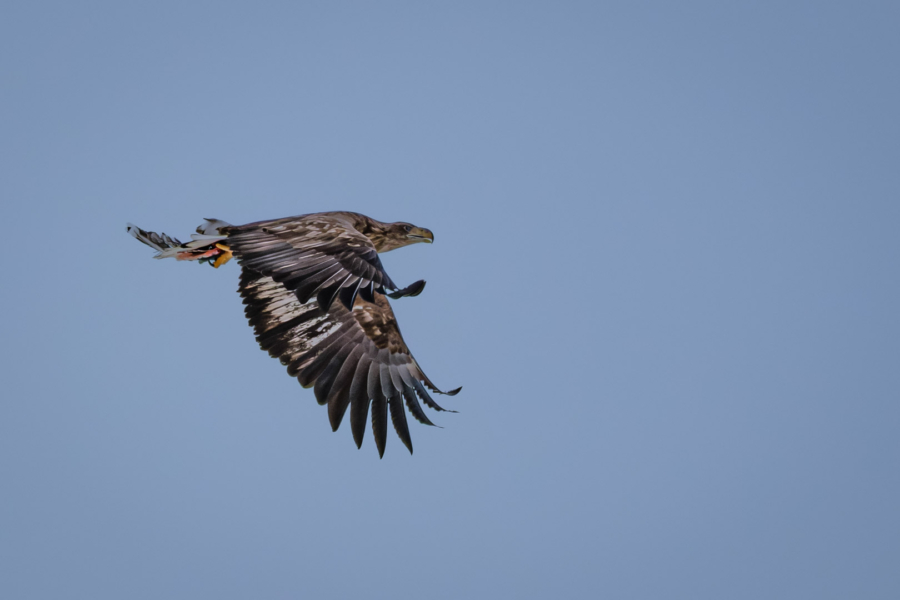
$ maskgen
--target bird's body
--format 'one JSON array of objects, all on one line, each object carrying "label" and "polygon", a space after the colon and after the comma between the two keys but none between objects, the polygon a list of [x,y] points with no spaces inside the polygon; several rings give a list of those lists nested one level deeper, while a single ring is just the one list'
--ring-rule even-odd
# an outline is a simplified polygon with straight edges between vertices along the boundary
[{"label": "bird's body", "polygon": [[234,226],[219,220],[207,219],[188,243],[129,225],[128,231],[136,238],[159,251],[155,257],[208,262],[217,268],[235,256],[242,268],[239,290],[246,306],[245,313],[261,347],[280,360],[305,388],[313,386],[319,404],[327,404],[330,423],[336,431],[349,407],[352,432],[357,445],[361,445],[371,404],[373,432],[380,456],[385,449],[388,413],[400,438],[412,453],[412,449],[403,402],[418,421],[431,425],[418,400],[436,410],[443,410],[430,396],[427,389],[444,394],[425,376],[404,342],[386,294],[393,298],[418,295],[425,286],[422,280],[400,290],[385,271],[377,254],[418,242],[433,242],[432,232],[406,223],[384,223],[353,212],[328,212]]}]

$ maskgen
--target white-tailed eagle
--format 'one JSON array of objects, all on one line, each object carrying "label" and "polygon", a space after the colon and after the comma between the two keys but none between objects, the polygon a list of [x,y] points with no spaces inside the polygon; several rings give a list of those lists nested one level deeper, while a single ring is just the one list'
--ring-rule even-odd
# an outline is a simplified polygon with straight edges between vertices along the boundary
[{"label": "white-tailed eagle", "polygon": [[444,412],[427,391],[454,396],[460,389],[442,393],[423,372],[404,341],[387,297],[417,296],[426,285],[420,280],[400,290],[387,274],[377,254],[419,242],[433,243],[432,232],[406,223],[384,223],[353,212],[327,212],[233,226],[220,220],[206,219],[188,243],[129,225],[128,233],[158,251],[155,258],[173,257],[179,260],[197,260],[218,267],[235,257],[242,267],[239,290],[246,308],[245,313],[262,349],[282,362],[303,387],[313,387],[318,404],[327,405],[330,423],[335,432],[349,407],[351,431],[358,448],[362,443],[371,405],[373,434],[380,457],[386,445],[388,414],[400,439],[413,453],[404,403],[416,420],[432,426],[419,401],[432,409]]}]

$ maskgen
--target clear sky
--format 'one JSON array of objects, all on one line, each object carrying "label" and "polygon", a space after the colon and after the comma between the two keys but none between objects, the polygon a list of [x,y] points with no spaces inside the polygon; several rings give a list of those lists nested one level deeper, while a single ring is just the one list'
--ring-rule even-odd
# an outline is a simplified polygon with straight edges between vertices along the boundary
[{"label": "clear sky", "polygon": [[[20,599],[372,598],[893,599],[900,597],[900,251],[900,4],[893,2],[254,2],[5,2],[0,9],[0,211],[3,245],[0,339],[0,597]],[[459,414],[431,414],[443,430],[412,424],[413,457],[392,432],[380,461],[370,433],[357,451],[347,424],[332,434],[325,410],[257,346],[243,316],[234,261],[221,269],[151,259],[152,251],[125,235],[125,222],[185,238],[205,216],[239,223],[326,210],[355,210],[384,221],[405,220],[434,230],[436,240],[382,256],[396,282],[429,281],[423,295],[393,302],[406,341],[435,383],[464,390],[444,404]]]}]

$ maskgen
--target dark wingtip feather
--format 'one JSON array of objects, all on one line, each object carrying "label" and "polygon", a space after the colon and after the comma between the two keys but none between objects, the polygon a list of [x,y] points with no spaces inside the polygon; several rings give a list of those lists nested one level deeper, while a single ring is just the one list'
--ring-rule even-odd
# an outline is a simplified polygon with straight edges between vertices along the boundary
[{"label": "dark wingtip feather", "polygon": [[[337,432],[339,428],[343,418],[346,407],[338,405],[334,408],[329,404],[328,415],[331,427],[333,432]],[[340,410],[344,407],[344,411]]]},{"label": "dark wingtip feather", "polygon": [[333,431],[337,431],[350,404],[351,400],[350,394],[355,373],[358,366],[358,360],[364,349],[358,345],[349,352],[347,356],[338,358],[343,363],[331,386],[331,390],[327,398],[329,418]]},{"label": "dark wingtip feather", "polygon": [[329,396],[332,392],[332,384],[342,365],[343,359],[338,351],[338,356],[335,356],[328,364],[322,372],[315,380],[314,388],[314,392],[318,405],[327,405]]},{"label": "dark wingtip feather", "polygon": [[368,418],[370,400],[367,394],[367,381],[368,367],[372,360],[364,355],[360,360],[355,370],[349,393],[351,406],[350,411],[350,419],[351,429],[354,440],[359,448],[361,447],[366,427],[366,422]]},{"label": "dark wingtip feather", "polygon": [[403,392],[403,396],[410,411],[414,418],[425,425],[439,427],[430,420],[424,412],[416,397],[414,388],[405,385]]},{"label": "dark wingtip feather", "polygon": [[348,385],[343,385],[338,393],[333,393],[329,395],[328,406],[328,413],[329,421],[332,427],[333,432],[338,431],[348,407],[349,407],[349,394]]},{"label": "dark wingtip feather", "polygon": [[382,459],[385,451],[387,435],[388,402],[381,392],[379,387],[376,392],[371,405],[373,434],[379,454]]},{"label": "dark wingtip feather", "polygon": [[411,455],[413,453],[413,449],[404,407],[402,397],[398,394],[388,399],[391,418],[397,435],[408,449]]},{"label": "dark wingtip feather", "polygon": [[402,289],[386,295],[393,299],[398,299],[402,297],[411,297],[418,296],[424,290],[426,283],[424,280],[419,280]]},{"label": "dark wingtip feather", "polygon": [[449,410],[442,407],[433,400],[424,386],[418,379],[414,379],[413,382],[414,387],[418,395],[428,407],[434,410],[448,412],[456,412],[458,411]]},{"label": "dark wingtip feather", "polygon": [[429,389],[436,393],[444,395],[453,396],[457,394],[462,390],[462,386],[448,392],[444,392],[437,387],[429,378],[422,373],[420,368],[419,373],[422,377],[424,384]]},{"label": "dark wingtip feather", "polygon": [[462,386],[448,392],[444,392],[436,386],[426,377],[424,379],[424,384],[431,390],[436,393],[443,395],[454,396],[460,392],[462,388]]},{"label": "dark wingtip feather", "polygon": [[367,397],[364,399],[357,398],[351,399],[350,417],[351,429],[354,440],[358,448],[361,448],[363,442],[369,410],[370,401]]}]

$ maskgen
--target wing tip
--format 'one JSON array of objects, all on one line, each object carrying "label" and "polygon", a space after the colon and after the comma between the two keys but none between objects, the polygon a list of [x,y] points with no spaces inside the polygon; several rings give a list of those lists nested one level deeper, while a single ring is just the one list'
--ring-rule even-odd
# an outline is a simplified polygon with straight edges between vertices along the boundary
[{"label": "wing tip", "polygon": [[419,280],[402,289],[386,295],[393,299],[398,299],[402,297],[415,297],[422,293],[426,284],[426,280]]}]

